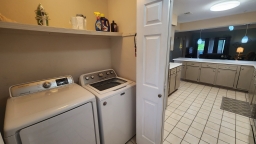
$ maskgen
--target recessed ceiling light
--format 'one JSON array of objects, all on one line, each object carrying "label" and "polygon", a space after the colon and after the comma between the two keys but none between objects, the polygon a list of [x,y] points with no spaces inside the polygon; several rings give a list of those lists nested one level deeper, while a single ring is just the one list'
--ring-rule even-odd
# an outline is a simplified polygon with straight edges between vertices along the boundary
[{"label": "recessed ceiling light", "polygon": [[209,9],[212,11],[223,11],[231,9],[236,7],[240,5],[240,2],[238,1],[227,1],[225,2],[219,3],[214,5]]}]

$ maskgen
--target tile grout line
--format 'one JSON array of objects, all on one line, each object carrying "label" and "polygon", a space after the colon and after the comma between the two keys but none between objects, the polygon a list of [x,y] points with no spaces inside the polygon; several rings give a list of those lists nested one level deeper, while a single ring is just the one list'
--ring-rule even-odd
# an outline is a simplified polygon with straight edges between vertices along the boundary
[{"label": "tile grout line", "polygon": [[[183,116],[186,112],[181,116],[180,120],[179,119],[177,123],[174,127],[175,129],[176,126],[178,124],[183,117]],[[183,101],[183,102],[189,97],[189,94],[190,94],[195,90],[192,91],[188,94],[188,96],[186,96],[186,97]],[[186,90],[192,85],[194,84],[192,82],[190,85]],[[171,132],[170,132],[166,138],[170,135]],[[179,138],[181,137],[176,136]],[[179,107],[181,105],[180,103]],[[173,134],[173,135],[177,136],[174,134]],[[180,139],[183,140],[183,139],[184,138]],[[185,90],[184,89],[184,91],[185,91]],[[192,105],[192,104],[191,103],[191,105]],[[177,108],[176,107],[176,109],[177,109]],[[182,122],[181,121],[181,123],[182,123]],[[178,129],[179,129],[179,128],[178,127]],[[172,130],[173,130],[173,129],[172,128]],[[183,131],[183,130],[182,129],[182,131]],[[181,140],[181,142],[182,142],[182,141]]]},{"label": "tile grout line", "polygon": [[[221,132],[220,132],[222,125],[221,126],[222,122],[222,121],[224,114],[224,109],[222,114],[220,126],[218,135],[217,142],[217,144],[220,140],[219,141],[219,136]],[[227,97],[227,92],[226,95]],[[225,141],[225,143],[226,143],[226,142]]]},{"label": "tile grout line", "polygon": [[[166,118],[165,123],[168,118],[171,118],[172,113],[180,116],[179,120],[172,118],[173,119],[177,121],[177,122],[174,126],[171,124],[173,127],[168,134],[164,140],[164,141],[168,142],[170,142],[165,139],[171,134],[183,141],[186,142],[184,139],[186,135],[188,132],[189,128],[191,128],[192,124],[199,113],[201,109],[209,111],[207,110],[209,109],[203,109],[202,107],[209,101],[211,97],[210,96],[211,92],[214,88],[215,87],[211,87],[205,94],[207,94],[206,97],[201,97],[200,95],[204,90],[206,86],[202,85],[193,85],[193,83],[189,83],[191,84],[184,84],[184,90],[182,87],[180,94],[175,95],[175,97],[172,101],[168,106],[169,106],[175,101],[180,103],[174,107],[176,107],[177,108],[172,107],[175,109],[171,112],[171,114]],[[219,126],[220,126],[218,131],[217,142],[222,142],[226,143],[227,142],[220,139],[219,140],[221,131],[222,124],[224,121],[235,126],[235,130],[228,127],[222,126],[230,130],[236,131],[235,132],[235,143],[233,144],[237,143],[237,121],[242,122],[244,121],[237,120],[238,115],[235,114],[234,118],[235,122],[234,123],[230,123],[229,121],[222,119],[225,117],[224,112],[227,112],[226,111],[219,108],[220,106],[218,102],[221,101],[220,103],[223,102],[221,98],[226,97],[234,98],[230,96],[232,96],[227,89],[223,89],[223,94],[220,94],[221,91],[222,93],[222,89],[219,89],[215,95],[211,108],[209,112],[209,115],[206,121],[201,137],[200,136],[199,142],[201,141],[205,142],[205,141],[201,139],[203,135],[207,123],[210,122],[209,119],[210,118],[212,113],[216,114],[220,114],[218,113],[213,112],[214,108],[216,110],[222,110],[220,122]],[[188,129],[185,133],[183,137],[184,138],[181,138],[175,134],[172,133],[173,129],[176,128],[183,131],[183,129],[178,128],[177,125],[180,121],[183,125],[184,124],[181,120],[183,117],[193,121],[192,122],[189,126],[188,124]],[[200,100],[199,100],[201,104],[200,107],[195,106],[195,107],[199,108],[195,115],[193,113],[194,118],[192,119],[183,116],[187,113],[191,115],[193,114],[188,113],[188,112],[193,104],[195,104],[199,96],[204,99],[202,103],[201,102]],[[176,110],[180,110],[183,114],[182,115],[175,113]],[[183,104],[185,109],[186,106],[186,111],[178,108],[181,106],[183,107]],[[187,108],[185,101],[191,102]],[[235,90],[235,99],[237,99],[237,97],[241,94],[238,95]],[[230,134],[221,133],[231,137],[233,136],[229,135]],[[247,101],[246,94],[244,95],[246,101]],[[192,134],[188,133],[191,135],[196,138],[198,138]],[[179,101],[179,97],[180,98],[184,99],[180,101]],[[200,91],[196,89],[200,87]],[[232,118],[228,116],[227,118],[233,119]],[[241,134],[248,136],[246,134],[242,133]],[[200,112],[204,115],[205,113]],[[225,96],[220,96],[224,94]],[[194,111],[196,110],[192,109],[190,109]],[[242,140],[240,140],[244,142],[246,141]],[[189,100],[193,99],[193,101]],[[211,122],[215,124],[217,123]],[[166,122],[169,124],[171,123]],[[207,102],[205,101],[208,100]]]},{"label": "tile grout line", "polygon": [[[173,128],[169,133],[164,140],[165,141],[167,137],[171,134],[172,130],[176,127],[177,123],[181,120],[178,120],[178,121],[174,126]],[[186,91],[184,90],[179,96]],[[175,110],[171,113],[174,113],[174,111],[179,107],[175,108]],[[188,96],[187,97],[181,102],[185,101],[185,100]],[[171,114],[170,116],[166,119],[170,118]],[[178,97],[175,99],[176,100]],[[171,103],[168,105],[169,106]],[[180,106],[182,103],[179,105]],[[191,83],[190,85],[192,85]],[[187,89],[187,88],[186,87],[186,89]],[[177,113],[175,113],[175,114],[176,114]],[[182,117],[183,117],[183,116],[182,115]],[[175,120],[176,120],[176,119],[175,118]],[[168,123],[168,122],[167,121],[167,123]],[[172,125],[172,124],[171,123],[171,125]],[[175,136],[176,136],[176,135],[175,134]]]},{"label": "tile grout line", "polygon": [[[194,120],[199,112],[199,111],[204,103],[204,102],[206,99],[206,97],[205,97],[203,102],[196,114],[193,120],[191,121],[193,122],[189,125],[189,129],[190,128],[192,124],[194,121]],[[199,97],[199,94],[204,90],[202,89],[198,95],[197,93],[197,96],[193,102],[190,106],[190,108],[192,104],[193,104],[197,97]],[[187,130],[183,138],[182,137],[182,142],[184,138],[188,132],[188,130]],[[200,142],[201,138],[200,140],[199,138],[199,144]],[[194,134],[193,136],[195,137]],[[205,87],[205,86],[204,85],[204,87]],[[208,92],[208,94],[209,94],[209,93]],[[196,136],[196,138],[197,138],[197,137]]]},{"label": "tile grout line", "polygon": [[[198,107],[199,109],[196,115],[195,116],[195,117],[192,122],[193,124],[194,120],[199,112],[199,111],[202,107],[202,106],[205,102],[206,99],[210,92],[212,88],[211,86],[211,88],[208,92],[205,98],[204,99],[204,100],[200,107]],[[198,95],[195,99],[193,102],[193,104],[196,99],[197,98],[199,97],[199,94],[202,94],[200,93],[198,94],[196,95]],[[206,86],[204,86],[204,88],[202,88],[201,92],[202,92]],[[192,135],[192,136],[198,138],[196,136]],[[191,123],[189,127],[190,129],[191,125]],[[198,139],[201,140],[201,138]],[[206,143],[208,143],[207,141]],[[191,103],[191,105],[192,105],[192,104]],[[205,110],[205,109],[204,108],[204,110]],[[199,118],[200,118],[200,117],[199,116]],[[203,118],[202,117],[202,119],[203,119]],[[196,123],[197,123],[197,122],[196,121]],[[195,127],[195,129],[196,129],[196,128]],[[198,129],[197,128],[197,130],[198,130]],[[203,131],[202,132],[203,134]],[[187,133],[187,132],[186,131],[186,133]],[[183,139],[184,139],[184,138],[183,137]],[[203,140],[202,139],[202,141],[203,141]],[[199,140],[199,142],[200,142],[200,141]],[[205,141],[204,140],[204,142],[205,142]]]},{"label": "tile grout line", "polygon": [[[167,136],[165,139],[170,135],[172,131],[176,126],[178,123],[179,122],[181,121],[179,119],[178,121],[175,125],[173,129],[171,131]],[[182,101],[183,103],[188,96]],[[181,94],[186,91],[184,90]],[[175,110],[179,108],[178,107],[176,108],[175,109]],[[184,114],[183,114],[181,118],[180,119],[182,118]],[[167,117],[170,118],[170,117],[171,116]],[[191,83],[190,86],[192,85]],[[182,103],[179,105],[180,106]],[[189,88],[189,87],[188,86],[188,88]],[[176,99],[177,99],[177,98],[176,97]],[[173,112],[174,114],[174,111]],[[175,114],[176,114],[176,113],[175,112]],[[176,120],[176,119],[175,118],[175,120]],[[168,123],[168,122],[167,121],[167,123]],[[175,134],[175,136],[176,136],[176,135]]]},{"label": "tile grout line", "polygon": [[[205,125],[201,136],[200,138],[201,140],[204,133],[205,128],[208,121],[213,108],[214,107],[212,106],[211,110]],[[216,96],[213,104],[214,106],[214,104],[216,100],[216,98],[220,90],[219,88],[218,91],[218,92]],[[218,138],[217,141],[218,143]],[[207,96],[208,98],[208,95]]]}]

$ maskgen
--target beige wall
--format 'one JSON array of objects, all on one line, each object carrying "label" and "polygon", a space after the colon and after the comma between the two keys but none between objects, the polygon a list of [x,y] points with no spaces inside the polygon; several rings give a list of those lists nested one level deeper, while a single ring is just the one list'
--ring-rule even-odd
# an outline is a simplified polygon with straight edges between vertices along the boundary
[{"label": "beige wall", "polygon": [[35,18],[35,11],[39,3],[41,3],[45,9],[49,14],[49,16],[51,20],[49,21],[49,25],[55,27],[60,27],[71,28],[71,24],[69,24],[69,21],[71,17],[76,15],[77,14],[84,14],[87,18],[87,28],[90,30],[95,30],[94,26],[96,19],[93,12],[95,11],[99,11],[103,13],[108,17],[108,0],[0,0],[0,13],[1,13],[7,17],[20,23],[29,24],[37,24]]},{"label": "beige wall", "polygon": [[180,23],[179,27],[179,31],[190,31],[194,30],[205,29],[221,27],[232,25],[241,25],[245,24],[254,23],[256,22],[256,11],[254,12],[252,12],[235,15],[228,16],[216,18],[204,20],[197,21],[184,23]]},{"label": "beige wall", "polygon": [[121,37],[119,38],[112,38],[111,40],[112,52],[111,50],[112,58],[112,66],[116,71],[119,76],[135,81],[136,81],[136,61],[134,45],[134,41],[133,37]]},{"label": "beige wall", "polygon": [[136,31],[136,0],[108,0],[108,9],[109,19],[111,23],[113,19],[117,24],[120,32],[127,33],[135,33]]},{"label": "beige wall", "polygon": [[106,37],[89,37],[77,35],[63,34],[55,34],[36,32],[26,32],[0,29],[0,64],[1,68],[0,73],[0,130],[2,130],[6,99],[9,97],[8,88],[12,85],[32,81],[66,75],[72,75],[75,81],[77,82],[80,75],[84,73],[96,71],[111,68],[111,53],[110,38]]},{"label": "beige wall", "polygon": [[[136,61],[134,47],[133,36],[109,38],[110,37],[91,37],[79,35],[65,34],[56,34],[40,32],[33,32],[13,30],[8,30],[0,29],[0,64],[1,68],[0,73],[0,132],[2,130],[6,100],[9,96],[8,89],[11,85],[69,74],[73,76],[76,82],[81,74],[94,71],[110,68],[114,68],[119,76],[136,81]],[[50,26],[70,28],[69,18],[77,13],[81,13],[87,16],[88,24],[89,29],[94,29],[95,18],[93,12],[96,11],[104,12],[111,23],[113,19],[118,24],[120,32],[129,33],[136,33],[136,0],[92,0],[56,1],[42,0],[41,2],[51,17]],[[38,0],[31,1],[27,0],[21,1],[7,0],[0,0],[0,12],[7,17],[21,23],[30,24],[36,24],[34,11],[39,3]]]},{"label": "beige wall", "polygon": [[[119,76],[136,81],[136,61],[134,43],[134,36],[130,36],[126,37],[118,38],[113,38],[111,39],[112,53],[112,67],[115,69]],[[109,19],[112,21],[113,19],[117,23],[119,27],[119,31],[126,33],[130,33],[135,34],[136,30],[136,0],[108,0]]]}]

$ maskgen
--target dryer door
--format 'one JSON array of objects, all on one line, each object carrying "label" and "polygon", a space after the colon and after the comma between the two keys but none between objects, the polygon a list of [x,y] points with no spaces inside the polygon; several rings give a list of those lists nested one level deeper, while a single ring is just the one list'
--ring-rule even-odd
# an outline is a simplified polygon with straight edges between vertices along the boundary
[{"label": "dryer door", "polygon": [[26,128],[22,129],[20,132],[20,136],[22,143],[23,144],[86,144],[96,144],[95,131],[93,114],[92,105],[91,103],[88,103],[81,106],[61,114],[38,123]]}]

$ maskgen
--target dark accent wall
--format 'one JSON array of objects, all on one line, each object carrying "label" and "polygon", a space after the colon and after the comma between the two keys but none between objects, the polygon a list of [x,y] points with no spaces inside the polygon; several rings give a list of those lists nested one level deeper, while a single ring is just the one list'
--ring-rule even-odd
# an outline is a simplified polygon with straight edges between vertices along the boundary
[{"label": "dark accent wall", "polygon": [[[247,35],[249,38],[249,39],[248,43],[244,44],[240,43],[242,38],[245,34],[245,29],[236,30],[230,31],[227,29],[227,31],[220,31],[206,32],[202,31],[202,39],[209,38],[214,38],[218,37],[220,38],[227,37],[231,37],[230,39],[230,43],[228,53],[233,57],[237,54],[236,51],[237,47],[242,46],[244,49],[244,53],[245,55],[252,51],[256,53],[256,28],[250,28],[252,29],[248,29],[248,31]],[[179,48],[179,41],[178,37],[183,36],[183,37],[186,36],[191,37],[191,39],[190,46],[195,47],[197,40],[200,36],[200,35],[199,31],[193,31],[189,32],[183,32],[175,33],[174,50],[173,55],[172,53],[173,58],[181,57],[181,54],[176,52]]]}]

